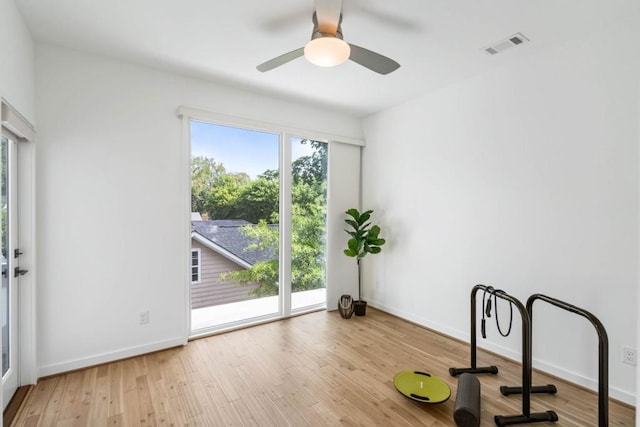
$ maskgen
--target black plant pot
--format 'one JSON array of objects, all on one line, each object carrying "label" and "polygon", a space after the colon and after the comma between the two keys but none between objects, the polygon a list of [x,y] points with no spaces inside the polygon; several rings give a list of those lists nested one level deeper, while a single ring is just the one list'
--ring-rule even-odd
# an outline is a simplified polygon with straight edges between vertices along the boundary
[{"label": "black plant pot", "polygon": [[354,314],[357,316],[365,316],[366,312],[367,302],[363,300],[357,300],[353,302],[354,308]]},{"label": "black plant pot", "polygon": [[354,303],[352,297],[349,295],[342,295],[338,302],[338,309],[340,314],[342,318],[347,319],[351,318],[353,314],[354,310]]}]

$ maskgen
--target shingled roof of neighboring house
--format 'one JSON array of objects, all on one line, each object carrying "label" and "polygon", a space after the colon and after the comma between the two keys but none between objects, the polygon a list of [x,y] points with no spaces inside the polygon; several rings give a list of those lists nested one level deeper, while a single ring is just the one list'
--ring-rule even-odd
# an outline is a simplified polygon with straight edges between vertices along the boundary
[{"label": "shingled roof of neighboring house", "polygon": [[[264,250],[258,249],[245,249],[250,245],[256,243],[255,239],[248,236],[242,231],[242,227],[255,225],[245,220],[239,219],[231,220],[212,220],[192,221],[192,237],[204,244],[210,248],[235,261],[239,261],[247,268],[260,261],[268,261],[276,258],[276,253],[273,247]],[[271,224],[269,227],[277,230],[278,224]]]}]

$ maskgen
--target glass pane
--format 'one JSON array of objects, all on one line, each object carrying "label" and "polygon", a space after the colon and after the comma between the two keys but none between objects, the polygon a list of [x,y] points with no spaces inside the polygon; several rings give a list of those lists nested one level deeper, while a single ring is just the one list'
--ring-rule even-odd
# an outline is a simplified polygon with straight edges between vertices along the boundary
[{"label": "glass pane", "polygon": [[10,356],[10,335],[9,296],[8,251],[9,243],[8,228],[7,224],[9,203],[8,190],[8,146],[9,142],[7,138],[2,135],[1,140],[0,160],[1,166],[1,190],[0,194],[1,212],[1,247],[2,281],[1,306],[2,316],[2,375],[4,376],[9,369],[10,365],[9,354]]},{"label": "glass pane", "polygon": [[192,250],[200,249],[200,283],[191,286],[192,318],[192,329],[197,330],[279,313],[279,269],[278,258],[279,236],[279,180],[278,161],[280,137],[274,134],[193,121],[191,125],[191,147],[192,163],[191,170]]},{"label": "glass pane", "polygon": [[324,305],[326,301],[326,216],[327,194],[327,160],[328,148],[326,143],[293,137],[292,142],[292,216],[292,310],[319,305]]}]

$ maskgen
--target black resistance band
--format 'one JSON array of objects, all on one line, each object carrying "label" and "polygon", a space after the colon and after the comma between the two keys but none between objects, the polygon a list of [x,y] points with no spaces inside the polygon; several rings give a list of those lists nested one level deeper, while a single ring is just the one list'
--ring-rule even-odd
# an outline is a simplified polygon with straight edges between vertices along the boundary
[{"label": "black resistance band", "polygon": [[[486,339],[486,321],[485,316],[489,318],[491,317],[491,310],[492,306],[491,297],[493,296],[494,300],[496,325],[501,336],[506,337],[510,334],[512,328],[513,318],[513,306],[510,300],[509,302],[510,314],[509,325],[507,331],[503,332],[500,326],[498,315],[498,295],[503,294],[507,295],[504,291],[488,286],[483,293],[483,302],[481,326],[481,331],[482,337]],[[486,298],[487,292],[489,295],[488,299]]]}]

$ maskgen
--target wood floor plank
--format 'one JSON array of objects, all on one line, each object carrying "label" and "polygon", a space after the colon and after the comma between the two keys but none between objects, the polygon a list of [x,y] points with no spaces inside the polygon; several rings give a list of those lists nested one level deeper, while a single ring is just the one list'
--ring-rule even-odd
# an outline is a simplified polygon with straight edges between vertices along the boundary
[{"label": "wood floor plank", "polygon": [[[468,366],[469,346],[377,310],[369,309],[366,317],[342,319],[337,312],[319,312],[192,341],[188,345],[41,380],[29,394],[16,416],[12,426],[278,426],[451,426],[458,380],[448,375],[448,368]],[[557,426],[597,426],[597,398],[595,393],[536,371],[533,376],[536,384],[555,384],[559,391],[554,396],[534,395],[531,400],[532,412],[555,410],[560,418]],[[482,389],[482,426],[494,425],[494,415],[515,415],[521,412],[521,396],[503,397],[498,390],[501,385],[520,385],[521,365],[479,350],[479,365],[499,365],[500,374],[478,376]],[[397,371],[419,369],[441,377],[452,389],[452,397],[443,404],[426,404],[408,399],[395,390],[393,378]],[[635,409],[611,400],[609,408],[611,426],[625,427],[634,426]]]},{"label": "wood floor plank", "polygon": [[[56,377],[46,381],[52,381],[52,388],[49,395],[49,398],[41,413],[35,413],[41,416],[39,421],[39,425],[48,425],[52,426],[56,425],[61,405],[68,379],[68,375]],[[14,424],[19,425],[20,416],[18,419],[14,420]],[[35,386],[37,391],[39,384]],[[30,402],[31,399],[28,399],[26,403]]]},{"label": "wood floor plank", "polygon": [[[109,381],[109,403],[108,418],[115,417],[114,420],[120,419],[117,416],[122,414],[124,410],[124,392],[122,382],[122,371],[123,365],[126,361],[121,362],[116,362],[108,365],[109,369],[108,375]],[[37,383],[39,387],[41,382]]]},{"label": "wood floor plank", "polygon": [[110,394],[109,389],[109,382],[108,369],[100,369],[104,367],[100,366],[96,371],[95,383],[92,398],[89,404],[88,420],[95,420],[95,427],[106,426],[109,412],[109,398]]}]

